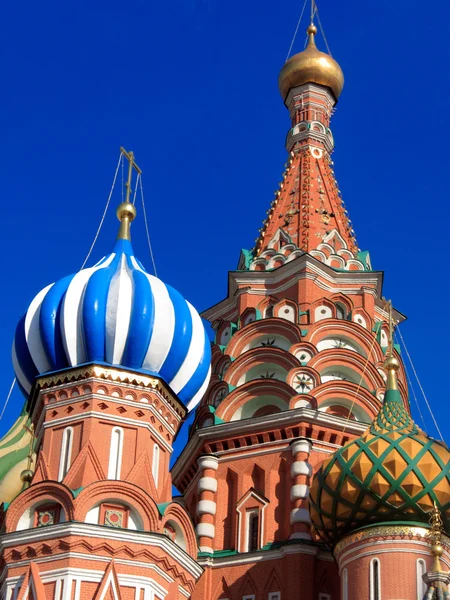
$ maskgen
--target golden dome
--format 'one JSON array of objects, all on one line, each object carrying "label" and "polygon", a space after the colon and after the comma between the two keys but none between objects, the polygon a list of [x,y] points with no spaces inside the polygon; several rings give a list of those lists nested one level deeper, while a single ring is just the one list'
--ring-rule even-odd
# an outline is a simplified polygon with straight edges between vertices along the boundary
[{"label": "golden dome", "polygon": [[308,44],[305,50],[291,57],[284,65],[280,73],[279,80],[279,89],[284,100],[290,89],[297,86],[307,83],[315,83],[329,87],[332,91],[336,99],[338,99],[342,91],[344,83],[344,75],[338,63],[329,55],[318,50],[316,46],[314,37],[317,32],[317,29],[312,23],[308,28],[307,32],[309,36]]}]

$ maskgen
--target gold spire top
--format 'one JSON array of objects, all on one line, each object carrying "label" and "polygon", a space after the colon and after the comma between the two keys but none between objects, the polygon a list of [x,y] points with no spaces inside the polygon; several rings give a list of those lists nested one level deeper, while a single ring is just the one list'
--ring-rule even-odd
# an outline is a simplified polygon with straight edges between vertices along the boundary
[{"label": "gold spire top", "polygon": [[131,240],[130,229],[131,222],[133,221],[136,216],[136,208],[130,201],[132,183],[133,169],[135,169],[139,177],[142,173],[141,169],[138,166],[135,161],[135,157],[132,151],[126,151],[122,146],[120,150],[123,156],[129,161],[128,170],[128,177],[125,185],[126,189],[126,197],[125,202],[122,202],[117,209],[117,217],[121,223],[118,231],[117,239]]},{"label": "gold spire top", "polygon": [[319,51],[315,42],[315,36],[317,32],[316,26],[311,22],[307,30],[308,42],[304,51],[294,55],[285,63],[280,73],[279,80],[279,88],[284,101],[285,100],[291,88],[297,87],[306,83],[314,83],[328,87],[331,89],[337,101],[342,91],[344,83],[344,75],[339,65],[329,54]]},{"label": "gold spire top", "polygon": [[429,538],[431,545],[431,551],[433,558],[433,562],[432,571],[436,573],[441,571],[440,558],[443,553],[443,548],[441,542],[442,539],[443,523],[438,506],[434,502],[434,507],[431,513],[429,522],[431,526],[431,530],[429,534]]},{"label": "gold spire top", "polygon": [[394,355],[393,350],[393,338],[394,324],[392,312],[392,302],[388,301],[389,313],[389,336],[388,347],[384,364],[384,366],[387,372],[387,381],[386,390],[398,390],[397,373],[400,368],[400,364],[398,360]]},{"label": "gold spire top", "polygon": [[311,23],[307,29],[308,41],[307,47],[316,47],[315,40],[315,36],[317,33],[317,29],[313,22]]}]

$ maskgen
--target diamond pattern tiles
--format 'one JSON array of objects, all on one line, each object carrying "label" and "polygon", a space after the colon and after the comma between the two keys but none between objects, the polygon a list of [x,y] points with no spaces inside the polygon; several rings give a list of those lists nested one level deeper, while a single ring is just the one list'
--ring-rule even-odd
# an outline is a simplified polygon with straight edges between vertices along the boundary
[{"label": "diamond pattern tiles", "polygon": [[427,523],[435,501],[448,519],[450,515],[450,451],[445,445],[425,435],[415,424],[405,409],[397,390],[388,390],[384,404],[379,414],[365,434],[342,448],[324,463],[316,475],[310,493],[310,507],[312,521],[318,534],[330,545],[335,544],[342,535],[362,525],[388,521],[409,520]]}]

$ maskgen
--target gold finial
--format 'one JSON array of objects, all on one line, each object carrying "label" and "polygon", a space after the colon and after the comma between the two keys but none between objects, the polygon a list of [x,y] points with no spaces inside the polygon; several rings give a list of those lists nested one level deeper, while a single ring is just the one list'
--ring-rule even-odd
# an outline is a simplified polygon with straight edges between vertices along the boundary
[{"label": "gold finial", "polygon": [[121,222],[118,234],[117,239],[124,239],[129,240],[131,239],[130,230],[130,225],[136,215],[136,207],[130,202],[133,168],[137,171],[139,177],[142,173],[141,169],[138,166],[135,161],[134,153],[131,151],[126,151],[122,146],[119,151],[126,157],[129,162],[128,171],[128,176],[126,184],[126,201],[120,204],[117,210],[117,216],[120,222]]},{"label": "gold finial", "polygon": [[317,33],[317,28],[312,21],[307,30],[308,39],[308,43],[307,46],[310,47],[316,47],[315,40],[315,36]]},{"label": "gold finial", "polygon": [[387,372],[387,381],[386,390],[398,390],[397,373],[400,368],[400,364],[398,360],[394,355],[393,350],[393,338],[394,324],[392,312],[392,302],[388,301],[389,315],[389,330],[388,347],[384,364],[384,366]]},{"label": "gold finial", "polygon": [[431,526],[431,530],[428,535],[431,546],[431,552],[434,560],[432,570],[434,572],[441,572],[440,558],[443,553],[442,539],[443,523],[439,509],[436,503],[435,504],[430,516],[429,522]]}]

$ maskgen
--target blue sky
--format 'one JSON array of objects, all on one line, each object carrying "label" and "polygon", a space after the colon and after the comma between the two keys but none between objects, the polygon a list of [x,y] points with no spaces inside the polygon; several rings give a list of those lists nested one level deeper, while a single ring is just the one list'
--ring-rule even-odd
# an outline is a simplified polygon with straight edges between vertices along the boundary
[{"label": "blue sky", "polygon": [[[16,323],[36,293],[47,284],[79,268],[91,244],[104,207],[121,146],[134,150],[144,174],[144,187],[158,276],[178,289],[201,311],[225,297],[228,271],[236,266],[240,248],[251,248],[281,176],[285,160],[284,139],[290,122],[277,88],[277,76],[284,61],[303,2],[255,0],[104,1],[26,2],[5,4],[0,31],[2,86],[0,119],[3,211],[1,267],[3,275],[1,300],[0,402],[2,406],[13,377],[10,349]],[[336,144],[335,171],[361,247],[370,250],[374,268],[385,271],[385,293],[409,319],[401,328],[429,401],[448,442],[450,435],[447,383],[449,350],[448,289],[448,168],[450,52],[446,38],[450,9],[444,2],[434,3],[431,17],[419,1],[374,2],[319,0],[320,14],[332,52],[344,70],[346,82],[332,126]],[[111,208],[91,259],[94,263],[112,248],[118,222]],[[133,226],[133,242],[137,256],[152,270],[141,214]],[[0,425],[0,434],[7,429],[22,407],[21,393],[14,393]],[[437,435],[421,395],[418,399],[430,434]],[[293,50],[303,49],[305,21]],[[113,200],[114,209],[120,199],[120,185]],[[413,415],[422,423],[414,406]]]}]

